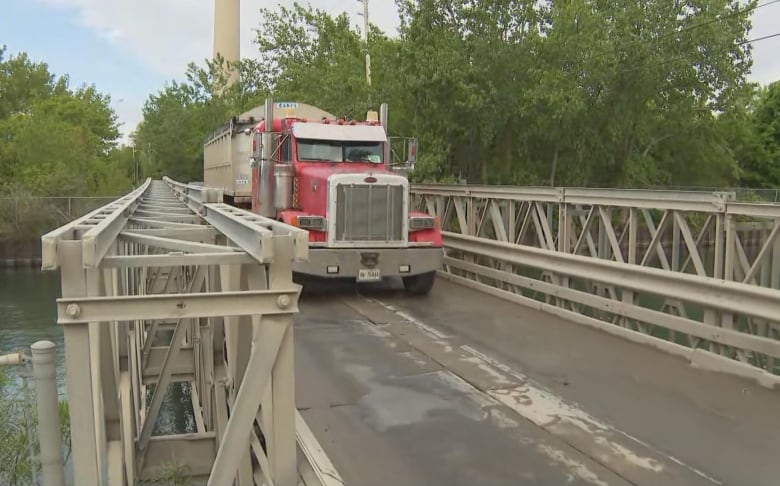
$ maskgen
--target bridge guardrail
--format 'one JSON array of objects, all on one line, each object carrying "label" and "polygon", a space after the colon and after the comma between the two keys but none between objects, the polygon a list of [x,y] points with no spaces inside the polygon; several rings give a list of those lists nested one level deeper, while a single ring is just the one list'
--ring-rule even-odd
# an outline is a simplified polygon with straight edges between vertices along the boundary
[{"label": "bridge guardrail", "polygon": [[[563,258],[574,255],[600,262],[616,262],[630,272],[653,269],[667,272],[670,278],[698,277],[728,283],[740,283],[759,292],[772,288],[780,299],[780,204],[736,202],[732,192],[679,191],[448,185],[413,185],[413,203],[418,209],[438,216],[445,236],[445,247],[461,235],[476,237],[487,245],[492,241],[523,249],[538,249]],[[664,339],[691,348],[707,349],[694,354],[699,361],[722,356],[733,358],[726,366],[735,369],[763,370],[771,376],[779,371],[774,343],[780,336],[779,318],[753,313],[738,314],[730,309],[660,292],[628,290],[623,293],[615,284],[587,279],[577,284],[582,290],[609,300],[589,303],[598,304],[587,312],[603,312],[618,307],[629,314],[610,314],[609,321],[634,322],[630,337],[635,338],[637,332],[647,334],[663,329]],[[513,291],[521,288],[509,282],[507,278],[524,283],[527,292],[542,292],[548,304],[560,299],[560,292],[579,298],[574,305],[583,305],[582,295],[569,293],[567,283],[573,279],[557,266],[548,270],[533,265],[519,266],[493,258],[487,269],[469,267],[486,256],[470,252],[460,263],[454,262],[451,247],[447,251],[446,268],[472,269],[468,279],[489,275],[502,283],[499,287]],[[647,307],[647,300],[654,301],[654,310],[667,309],[663,316],[651,315],[638,307],[637,298]],[[700,327],[690,327],[692,314]]]},{"label": "bridge guardrail", "polygon": [[780,204],[739,202],[732,191],[715,192],[527,187],[447,185],[413,185],[412,191],[416,208],[438,216],[444,230],[564,252],[647,266],[656,266],[667,270],[738,281],[771,288],[780,288],[780,241],[779,235]]},{"label": "bridge guardrail", "polygon": [[418,209],[438,216],[443,230],[551,250],[678,272],[742,282],[780,290],[780,204],[737,202],[729,192],[621,190],[447,185],[416,185],[412,187],[413,203]]},{"label": "bridge guardrail", "polygon": [[[442,275],[456,282],[644,344],[687,358],[693,365],[749,377],[768,387],[780,385],[780,340],[754,327],[759,320],[764,323],[763,330],[780,315],[780,292],[751,285],[574,255],[451,233],[444,233],[446,253]],[[706,313],[727,314],[740,324],[734,328],[719,327],[703,321]],[[689,312],[681,311],[686,305]]]}]

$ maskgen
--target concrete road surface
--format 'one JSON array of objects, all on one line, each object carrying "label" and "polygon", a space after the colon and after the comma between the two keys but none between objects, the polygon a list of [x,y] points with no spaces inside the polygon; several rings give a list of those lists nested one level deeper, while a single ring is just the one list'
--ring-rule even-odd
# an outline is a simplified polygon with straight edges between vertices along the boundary
[{"label": "concrete road surface", "polygon": [[780,394],[742,380],[692,369],[684,361],[603,333],[440,280],[431,295],[422,298],[408,297],[395,286],[307,285],[295,326],[297,406],[348,485],[717,485],[776,485],[780,470],[776,456],[780,442]]}]

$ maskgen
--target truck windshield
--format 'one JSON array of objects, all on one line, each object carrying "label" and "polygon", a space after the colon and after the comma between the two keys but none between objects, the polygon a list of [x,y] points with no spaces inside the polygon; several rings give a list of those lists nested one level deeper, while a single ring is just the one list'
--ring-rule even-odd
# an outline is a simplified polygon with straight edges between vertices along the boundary
[{"label": "truck windshield", "polygon": [[351,142],[335,141],[313,140],[297,140],[297,157],[299,161],[355,162],[382,163],[382,147],[381,143],[375,142]]}]

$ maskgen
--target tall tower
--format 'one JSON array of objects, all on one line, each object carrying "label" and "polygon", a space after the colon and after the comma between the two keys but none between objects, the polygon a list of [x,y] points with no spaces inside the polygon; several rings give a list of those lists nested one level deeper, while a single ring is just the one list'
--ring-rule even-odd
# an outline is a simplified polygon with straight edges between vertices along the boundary
[{"label": "tall tower", "polygon": [[[215,59],[219,53],[227,62],[237,62],[240,58],[240,0],[215,0],[214,19],[213,56]],[[239,72],[235,69],[230,69],[228,76],[228,85],[232,85],[239,77]]]}]

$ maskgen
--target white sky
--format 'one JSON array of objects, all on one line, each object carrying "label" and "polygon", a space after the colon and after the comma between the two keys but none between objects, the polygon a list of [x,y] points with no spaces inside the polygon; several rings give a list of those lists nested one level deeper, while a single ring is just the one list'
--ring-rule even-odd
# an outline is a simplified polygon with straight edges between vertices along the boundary
[{"label": "white sky", "polygon": [[[168,80],[181,77],[189,61],[201,62],[211,54],[214,0],[36,0],[40,4],[67,12],[83,27],[99,34],[104,41],[113,45],[117,56],[130,56],[148,68],[148,73],[137,73],[147,79],[149,75],[159,78],[159,89]],[[754,66],[751,78],[763,84],[780,78],[780,37],[754,44]],[[242,57],[253,57],[256,50],[252,43],[255,28],[259,25],[259,9],[271,2],[260,0],[242,0],[241,45]],[[780,32],[780,2],[757,10],[753,17],[754,26],[751,39]],[[398,25],[398,16],[394,0],[370,0],[370,21],[387,32],[394,32]],[[359,0],[305,0],[301,4],[309,4],[333,14],[348,11],[355,25],[362,25],[362,18],[356,14],[363,9]],[[124,124],[123,131],[130,132],[140,120],[140,109],[145,98],[138,94],[127,98],[115,107]],[[293,0],[283,0],[275,3],[291,5]],[[115,99],[122,97],[112,93]]]}]

